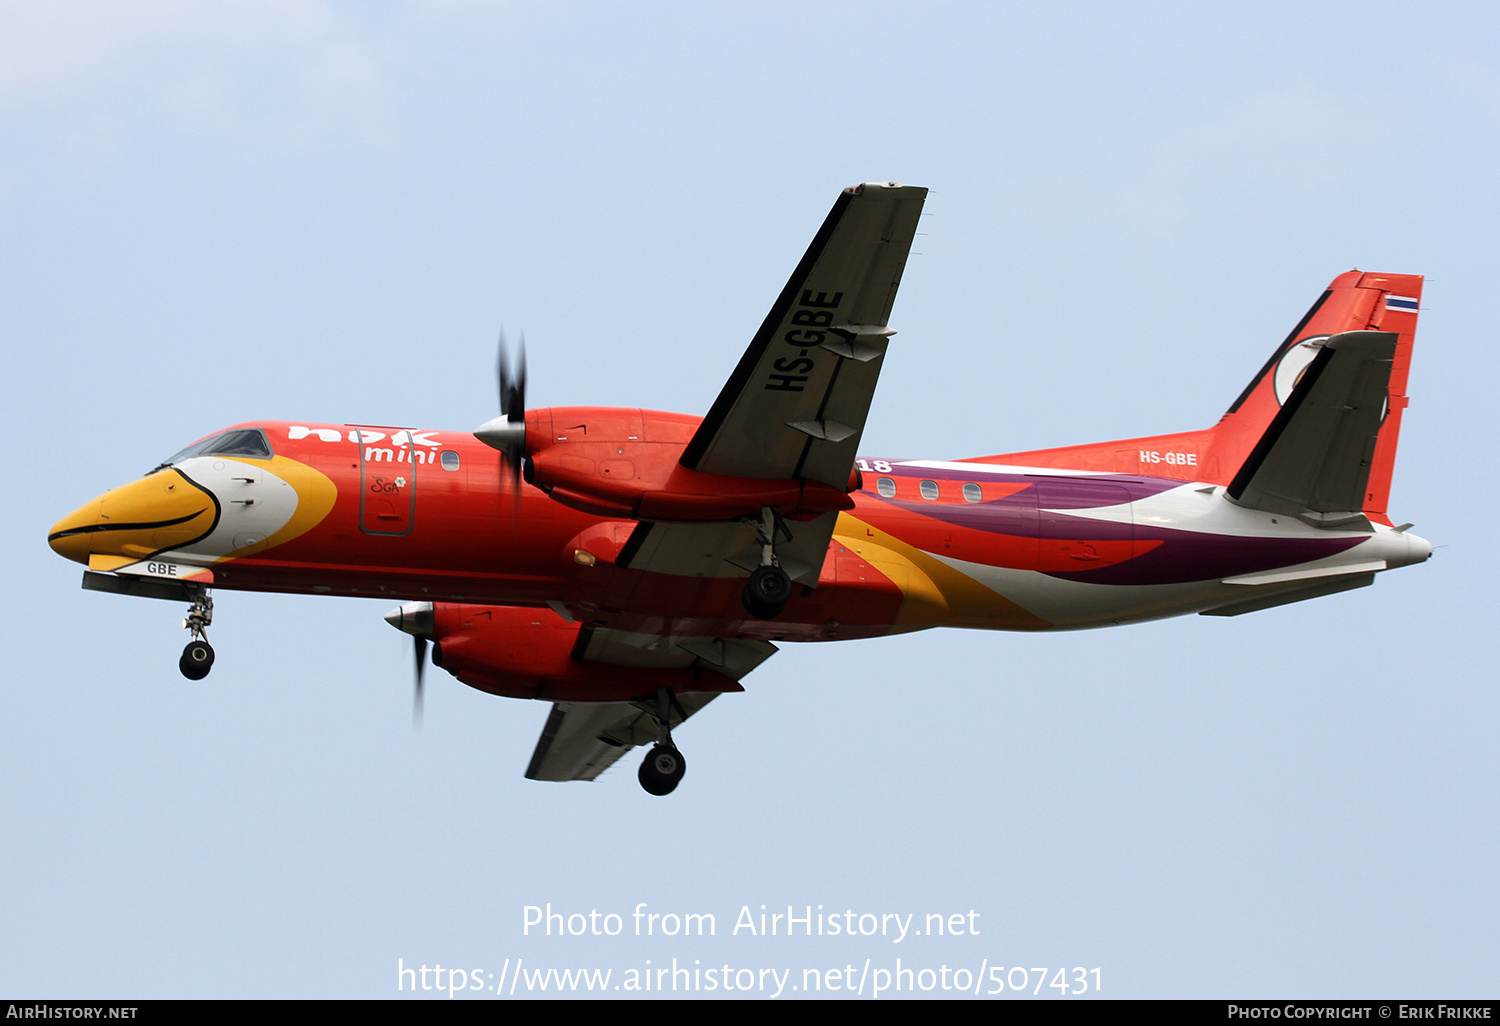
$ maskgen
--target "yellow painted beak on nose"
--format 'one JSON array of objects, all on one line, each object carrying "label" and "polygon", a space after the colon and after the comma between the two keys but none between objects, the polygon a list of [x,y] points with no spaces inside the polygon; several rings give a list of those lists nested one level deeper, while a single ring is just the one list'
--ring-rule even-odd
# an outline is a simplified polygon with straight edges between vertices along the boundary
[{"label": "yellow painted beak on nose", "polygon": [[179,548],[205,537],[219,521],[220,505],[213,495],[174,469],[167,469],[109,491],[74,511],[52,527],[47,540],[54,551],[67,558],[88,565],[91,556],[128,557],[135,561],[171,549]]}]

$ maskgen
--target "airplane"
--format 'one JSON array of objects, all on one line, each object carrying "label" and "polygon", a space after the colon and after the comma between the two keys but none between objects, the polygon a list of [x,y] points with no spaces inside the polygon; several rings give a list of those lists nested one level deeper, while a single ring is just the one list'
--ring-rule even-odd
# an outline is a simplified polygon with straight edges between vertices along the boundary
[{"label": "airplane", "polygon": [[888,320],[928,190],[881,181],[844,189],[706,416],[598,406],[527,409],[524,345],[513,369],[502,338],[497,372],[501,414],[469,434],[389,425],[254,421],[215,432],[61,519],[48,534],[53,550],[85,565],[84,589],[189,602],[181,673],[201,680],[213,665],[211,589],[374,597],[400,601],[385,619],[415,640],[415,714],[420,716],[426,656],[471,688],[552,705],[525,775],[538,781],[593,780],[633,747],[649,747],[636,775],[651,795],[672,793],[686,771],[672,731],[718,696],[733,691],[783,643],[867,638],[939,627],[1034,631],[1092,628],[1187,614],[1233,616],[1364,587],[1381,571],[1426,561],[1434,548],[1386,515],[1423,278],[1348,271],[1332,281],[1214,427],[1200,430],[958,460],[876,459],[857,452],[892,329]]}]

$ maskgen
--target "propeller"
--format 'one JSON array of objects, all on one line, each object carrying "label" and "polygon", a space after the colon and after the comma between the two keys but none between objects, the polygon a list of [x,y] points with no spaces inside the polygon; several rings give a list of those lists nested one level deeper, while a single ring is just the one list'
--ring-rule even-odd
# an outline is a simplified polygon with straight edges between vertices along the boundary
[{"label": "propeller", "polygon": [[415,661],[413,718],[414,729],[421,726],[423,715],[424,693],[424,676],[429,640],[435,635],[435,616],[433,603],[428,602],[407,602],[387,613],[383,618],[395,628],[413,636]]},{"label": "propeller", "polygon": [[414,688],[413,723],[414,729],[420,728],[423,718],[424,694],[424,673],[426,662],[428,643],[427,638],[420,636],[414,636],[415,669]]},{"label": "propeller", "polygon": [[524,334],[521,339],[519,355],[515,368],[511,368],[505,334],[501,331],[497,348],[496,372],[499,404],[501,415],[486,422],[473,432],[476,438],[501,452],[503,465],[508,472],[510,489],[514,495],[519,496],[519,483],[525,451],[526,438],[525,421],[526,362]]}]

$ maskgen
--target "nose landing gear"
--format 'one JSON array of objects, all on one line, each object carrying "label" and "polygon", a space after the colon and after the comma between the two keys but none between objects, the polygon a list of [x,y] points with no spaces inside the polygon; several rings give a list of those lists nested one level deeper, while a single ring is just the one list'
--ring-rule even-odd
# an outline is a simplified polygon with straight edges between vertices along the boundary
[{"label": "nose landing gear", "polygon": [[192,633],[192,639],[184,649],[179,661],[179,668],[183,676],[191,680],[200,680],[207,676],[214,662],[214,652],[206,638],[206,629],[212,622],[213,600],[206,590],[195,598],[182,625]]}]

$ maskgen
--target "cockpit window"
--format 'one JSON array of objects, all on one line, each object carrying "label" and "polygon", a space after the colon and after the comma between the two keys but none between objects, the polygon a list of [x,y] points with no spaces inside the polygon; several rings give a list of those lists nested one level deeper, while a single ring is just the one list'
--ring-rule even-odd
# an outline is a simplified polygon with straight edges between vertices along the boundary
[{"label": "cockpit window", "polygon": [[261,459],[271,459],[273,454],[263,430],[257,429],[241,429],[227,432],[211,442],[200,454],[213,455],[238,456]]},{"label": "cockpit window", "polygon": [[175,454],[158,466],[157,470],[180,463],[191,457],[213,455],[246,457],[258,459],[270,459],[274,456],[264,431],[257,428],[231,430],[204,440]]}]

